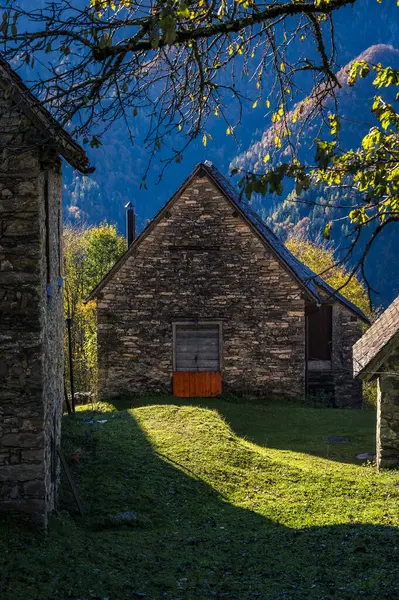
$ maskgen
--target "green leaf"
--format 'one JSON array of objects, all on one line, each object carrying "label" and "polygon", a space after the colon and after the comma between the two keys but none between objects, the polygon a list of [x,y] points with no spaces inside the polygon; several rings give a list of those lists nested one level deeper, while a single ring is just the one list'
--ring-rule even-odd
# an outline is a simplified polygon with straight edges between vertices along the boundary
[{"label": "green leaf", "polygon": [[295,192],[298,197],[302,192],[303,190],[303,187],[301,181],[297,181],[295,187]]},{"label": "green leaf", "polygon": [[181,2],[179,7],[177,11],[177,16],[180,18],[189,18],[190,16],[190,11],[186,3],[185,2]]},{"label": "green leaf", "polygon": [[329,240],[331,239],[331,233],[332,223],[330,220],[325,226],[323,231],[323,235],[324,239]]},{"label": "green leaf", "polygon": [[245,194],[248,200],[252,199],[251,198],[252,193],[253,189],[253,185],[252,182],[248,182],[246,186],[245,187]]},{"label": "green leaf", "polygon": [[354,61],[351,66],[348,76],[348,84],[350,87],[354,85],[358,77],[364,78],[370,73],[371,69],[367,62],[363,60],[358,61]]},{"label": "green leaf", "polygon": [[150,37],[150,41],[152,49],[156,50],[159,46],[160,39],[159,34],[157,34],[155,35]]},{"label": "green leaf", "polygon": [[328,118],[330,126],[331,135],[337,136],[341,128],[340,122],[337,116],[338,115],[329,115]]},{"label": "green leaf", "polygon": [[100,139],[97,136],[93,135],[90,141],[90,145],[92,148],[96,148],[102,145],[102,143]]},{"label": "green leaf", "polygon": [[161,14],[160,26],[162,30],[165,41],[168,45],[172,45],[176,38],[176,20],[173,14],[171,14],[168,10],[164,10]]},{"label": "green leaf", "polygon": [[316,162],[321,169],[325,169],[328,165],[330,161],[334,154],[334,150],[336,145],[336,141],[331,142],[327,142],[320,140],[316,139],[317,147],[315,159]]}]

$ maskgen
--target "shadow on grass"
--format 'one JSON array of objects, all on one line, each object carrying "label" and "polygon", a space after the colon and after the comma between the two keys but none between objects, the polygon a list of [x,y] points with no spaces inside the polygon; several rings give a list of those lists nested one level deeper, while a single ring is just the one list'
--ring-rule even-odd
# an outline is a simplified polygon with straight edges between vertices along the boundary
[{"label": "shadow on grass", "polygon": [[[4,600],[55,600],[69,598],[73,600],[132,600],[139,598],[158,600],[207,600],[213,598],[231,600],[287,599],[312,598],[317,599],[398,598],[399,588],[395,559],[398,545],[397,529],[390,527],[348,524],[304,529],[291,529],[251,511],[232,505],[213,488],[186,468],[184,453],[173,462],[156,451],[137,420],[129,412],[111,413],[80,413],[76,418],[66,418],[64,443],[67,459],[73,454],[80,459],[72,468],[74,477],[85,506],[86,515],[83,520],[63,514],[54,521],[47,539],[33,539],[23,531],[9,532],[7,541],[0,535],[0,597]],[[62,507],[73,514],[73,500],[65,487],[62,496]],[[106,423],[85,423],[93,417]],[[124,520],[123,513],[130,514],[129,520]]]},{"label": "shadow on grass", "polygon": [[[344,463],[361,464],[356,455],[362,453],[374,454],[376,442],[375,438],[376,422],[375,410],[369,409],[346,409],[314,408],[299,404],[294,401],[280,401],[254,400],[238,402],[227,401],[222,398],[180,398],[169,396],[155,396],[133,397],[125,396],[111,401],[117,410],[121,410],[143,406],[158,405],[195,406],[217,410],[237,435],[262,447],[304,453],[330,460]],[[344,438],[343,442],[329,442],[326,438]]]}]

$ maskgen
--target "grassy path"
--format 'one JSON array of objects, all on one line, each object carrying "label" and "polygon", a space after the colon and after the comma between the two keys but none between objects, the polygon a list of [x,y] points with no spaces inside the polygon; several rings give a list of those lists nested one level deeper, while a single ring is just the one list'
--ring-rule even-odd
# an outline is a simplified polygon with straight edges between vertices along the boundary
[{"label": "grassy path", "polygon": [[[93,417],[106,423],[85,424],[86,412],[65,420],[64,446],[67,458],[77,450],[82,459],[72,469],[87,512],[83,522],[75,516],[70,492],[63,488],[61,514],[53,519],[47,540],[36,538],[11,525],[0,527],[0,600],[29,600],[88,599],[131,600],[135,598],[179,600],[239,600],[312,598],[316,599],[399,598],[399,535],[399,472],[377,475],[372,467],[354,464],[355,453],[374,449],[374,413],[367,411],[346,411],[304,408],[293,405],[255,405],[229,403],[218,400],[192,404],[170,399],[143,400],[130,410],[120,411],[109,405],[102,405]],[[348,443],[326,444],[325,436],[349,437]],[[114,515],[134,512],[134,520],[127,521]]]}]

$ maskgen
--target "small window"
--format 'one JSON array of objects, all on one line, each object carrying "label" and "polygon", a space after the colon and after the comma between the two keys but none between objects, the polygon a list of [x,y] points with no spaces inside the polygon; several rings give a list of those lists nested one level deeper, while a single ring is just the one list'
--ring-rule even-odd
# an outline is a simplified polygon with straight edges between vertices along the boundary
[{"label": "small window", "polygon": [[307,316],[307,357],[308,361],[330,361],[332,352],[332,305],[323,305],[318,308],[314,306],[308,307],[306,312]]},{"label": "small window", "polygon": [[174,341],[173,345],[174,359],[174,371],[194,371],[211,372],[220,371],[221,365],[221,323],[200,322],[198,323],[174,323],[173,326]]}]

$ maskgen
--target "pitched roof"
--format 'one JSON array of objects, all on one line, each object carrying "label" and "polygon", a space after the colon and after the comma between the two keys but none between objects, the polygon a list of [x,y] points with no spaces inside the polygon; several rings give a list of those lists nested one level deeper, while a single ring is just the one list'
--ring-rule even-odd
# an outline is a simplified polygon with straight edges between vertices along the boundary
[{"label": "pitched roof", "polygon": [[399,296],[393,302],[358,341],[353,347],[353,367],[354,377],[361,377],[365,376],[369,379],[373,378],[373,371],[377,371],[383,360],[389,353],[392,347],[396,345],[399,341]]},{"label": "pitched roof", "polygon": [[65,130],[51,114],[32,93],[25,84],[21,78],[10,66],[4,59],[0,57],[0,85],[15,102],[20,107],[22,111],[41,133],[43,137],[42,144],[53,144],[59,154],[61,154],[70,165],[82,173],[87,174],[93,172],[94,168],[90,166],[88,158],[85,151]]},{"label": "pitched roof", "polygon": [[313,272],[293,255],[266,224],[257,213],[252,210],[248,202],[244,200],[232,185],[209,160],[199,164],[178,190],[137,238],[122,257],[118,260],[109,272],[91,293],[87,301],[95,297],[112,277],[115,272],[122,266],[134,248],[136,248],[160,219],[169,206],[182,192],[197,175],[204,172],[249,224],[254,231],[292,275],[314,302],[322,303],[323,299],[320,295],[319,288],[342,303],[364,321],[368,323],[368,319],[360,309],[331,287],[319,276]]}]

